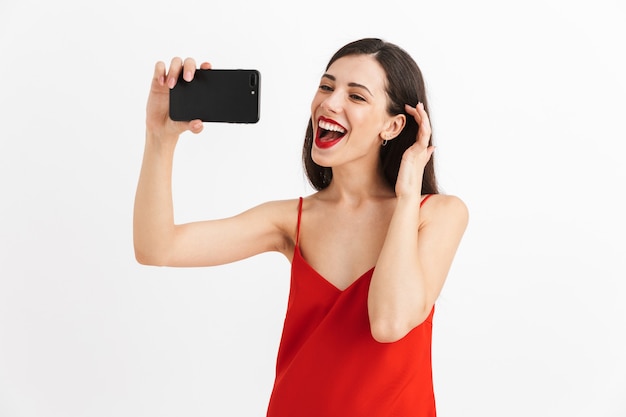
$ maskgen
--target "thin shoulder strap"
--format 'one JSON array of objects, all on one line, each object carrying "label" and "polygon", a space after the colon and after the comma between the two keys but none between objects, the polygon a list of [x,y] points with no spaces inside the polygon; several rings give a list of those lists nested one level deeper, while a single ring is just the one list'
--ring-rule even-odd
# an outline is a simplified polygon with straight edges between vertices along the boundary
[{"label": "thin shoulder strap", "polygon": [[299,199],[298,211],[297,224],[296,238],[295,245],[298,246],[300,230],[301,216],[302,209],[303,199],[301,196]]},{"label": "thin shoulder strap", "polygon": [[420,203],[420,208],[430,197],[434,194],[427,194],[422,200]]}]

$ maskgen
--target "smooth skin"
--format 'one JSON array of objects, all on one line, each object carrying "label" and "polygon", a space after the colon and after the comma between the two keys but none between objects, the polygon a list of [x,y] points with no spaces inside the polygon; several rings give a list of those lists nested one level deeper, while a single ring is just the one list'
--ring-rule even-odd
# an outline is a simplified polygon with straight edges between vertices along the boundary
[{"label": "smooth skin", "polygon": [[[330,149],[313,146],[312,156],[317,164],[333,167],[333,180],[327,188],[304,198],[299,246],[307,262],[340,291],[349,286],[364,273],[375,266],[369,290],[368,307],[372,337],[383,344],[399,340],[426,319],[439,295],[468,222],[468,211],[462,200],[452,195],[433,195],[420,209],[422,179],[425,166],[434,151],[428,144],[431,132],[428,116],[421,104],[406,107],[407,114],[415,119],[420,127],[416,142],[404,153],[395,190],[385,182],[377,157],[383,139],[392,140],[404,127],[406,115],[389,115],[386,111],[385,72],[373,57],[364,55],[343,57],[334,62],[322,78],[311,105],[313,127],[317,127],[320,116],[338,123],[347,130],[345,137]],[[204,127],[201,121],[173,122],[168,117],[169,89],[173,88],[182,70],[186,81],[192,80],[196,65],[194,59],[173,58],[168,71],[163,61],[156,64],[147,106],[145,151],[136,195],[134,217],[134,241],[136,258],[141,264],[167,266],[208,266],[228,263],[269,251],[278,251],[291,261],[295,247],[298,199],[267,202],[230,218],[174,225],[171,182],[174,151],[180,134],[186,131],[200,133]],[[204,62],[199,68],[209,69],[211,64]]]}]

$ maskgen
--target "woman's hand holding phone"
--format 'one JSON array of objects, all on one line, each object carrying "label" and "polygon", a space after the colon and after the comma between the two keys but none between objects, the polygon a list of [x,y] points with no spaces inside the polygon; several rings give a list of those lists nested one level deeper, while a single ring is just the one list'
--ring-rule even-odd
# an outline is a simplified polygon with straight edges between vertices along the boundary
[{"label": "woman's hand holding phone", "polygon": [[[146,112],[146,128],[148,134],[154,135],[162,140],[172,140],[176,141],[180,134],[188,130],[196,134],[201,132],[203,128],[203,124],[201,120],[181,121],[172,121],[169,116],[169,112],[170,90],[175,86],[182,72],[184,80],[189,82],[193,79],[196,69],[196,63],[194,59],[188,58],[183,61],[181,58],[176,57],[171,60],[169,69],[167,69],[165,63],[160,61],[155,64],[155,69],[151,85]],[[200,69],[211,69],[211,63],[205,62],[200,65]]]}]

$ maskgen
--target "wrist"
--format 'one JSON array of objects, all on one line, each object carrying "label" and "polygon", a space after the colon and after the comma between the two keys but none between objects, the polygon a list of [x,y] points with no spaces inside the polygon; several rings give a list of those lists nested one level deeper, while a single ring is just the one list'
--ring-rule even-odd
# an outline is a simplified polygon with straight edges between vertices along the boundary
[{"label": "wrist", "polygon": [[395,208],[394,213],[394,218],[399,220],[403,224],[408,227],[417,221],[418,217],[415,213],[419,213],[421,200],[420,196],[408,196],[398,197],[397,199]]},{"label": "wrist", "polygon": [[400,205],[412,207],[419,206],[421,202],[422,197],[420,194],[414,193],[409,193],[407,194],[402,194],[397,196],[397,204]]},{"label": "wrist", "polygon": [[150,146],[156,150],[165,150],[163,151],[173,150],[175,147],[179,138],[178,134],[171,133],[160,130],[156,130],[146,129],[146,146]]},{"label": "wrist", "polygon": [[147,132],[144,148],[144,161],[150,161],[150,163],[171,165],[173,162],[176,145],[176,140],[164,140],[157,135],[152,135]]}]

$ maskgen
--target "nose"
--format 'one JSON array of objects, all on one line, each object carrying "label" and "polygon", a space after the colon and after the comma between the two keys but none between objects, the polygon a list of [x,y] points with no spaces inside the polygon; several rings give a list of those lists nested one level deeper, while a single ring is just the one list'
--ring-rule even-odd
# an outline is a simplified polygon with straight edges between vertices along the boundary
[{"label": "nose", "polygon": [[327,95],[321,104],[321,107],[325,110],[329,112],[336,113],[340,112],[341,108],[341,98],[336,89],[331,94]]}]

